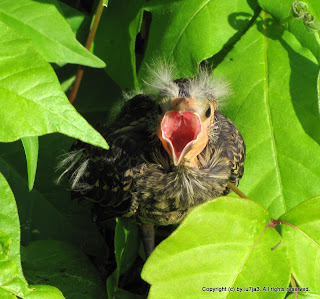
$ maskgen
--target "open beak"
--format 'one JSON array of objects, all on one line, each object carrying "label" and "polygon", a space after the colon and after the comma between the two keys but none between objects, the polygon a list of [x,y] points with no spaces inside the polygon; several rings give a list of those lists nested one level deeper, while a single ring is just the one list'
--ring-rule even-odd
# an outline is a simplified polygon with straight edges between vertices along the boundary
[{"label": "open beak", "polygon": [[160,130],[161,134],[160,138],[166,150],[172,155],[173,161],[175,166],[179,165],[179,164],[188,151],[189,152],[193,145],[197,142],[199,135],[201,131],[201,124],[200,117],[196,113],[190,112],[186,112],[168,111],[164,116],[161,123]]}]

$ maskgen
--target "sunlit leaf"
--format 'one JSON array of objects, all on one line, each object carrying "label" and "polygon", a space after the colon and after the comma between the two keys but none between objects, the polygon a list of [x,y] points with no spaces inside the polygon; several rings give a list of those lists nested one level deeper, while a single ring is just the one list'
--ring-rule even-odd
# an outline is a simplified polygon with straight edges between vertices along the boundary
[{"label": "sunlit leaf", "polygon": [[223,48],[233,37],[238,32],[243,32],[253,15],[253,11],[247,1],[243,0],[237,1],[229,0],[225,1],[213,0],[185,0],[182,6],[180,1],[150,1],[145,8],[151,12],[152,18],[147,47],[142,66],[139,73],[140,79],[145,77],[147,69],[146,66],[151,65],[158,61],[173,61],[178,71],[178,76],[185,77],[194,76],[197,72],[199,63],[215,54]]},{"label": "sunlit leaf", "polygon": [[25,39],[31,39],[38,52],[49,62],[64,63],[71,63],[87,65],[94,67],[105,67],[105,63],[96,57],[84,48],[75,38],[69,25],[55,5],[56,0],[44,0],[40,1],[26,0],[13,1],[9,0],[2,0],[0,3],[0,20],[16,31]]},{"label": "sunlit leaf", "polygon": [[320,294],[320,213],[320,196],[312,199],[305,201],[286,213],[285,215],[281,216],[280,220],[289,223],[290,225],[281,224],[281,229],[284,241],[286,245],[293,275],[299,286],[304,288],[308,287],[310,292]]},{"label": "sunlit leaf", "polygon": [[[146,262],[142,272],[142,278],[151,284],[149,298],[197,298],[210,294],[209,289],[215,287],[226,287],[219,296],[224,298],[231,297],[238,298],[239,292],[229,292],[229,287],[240,288],[248,286],[260,287],[259,298],[284,298],[282,293],[261,292],[264,286],[280,285],[285,287],[289,285],[290,269],[286,255],[286,250],[284,245],[280,243],[280,236],[274,229],[267,226],[270,220],[270,216],[264,208],[252,201],[229,197],[223,197],[196,207],[186,218],[176,231],[157,247]],[[256,293],[242,290],[248,298],[256,298]]]},{"label": "sunlit leaf", "polygon": [[[279,23],[283,23],[283,26],[292,33],[293,33],[303,46],[309,48],[309,49],[317,59],[320,63],[320,39],[318,33],[310,33],[304,24],[302,19],[295,19],[291,18],[288,22],[284,21],[292,15],[291,5],[296,1],[290,0],[258,0],[258,1],[262,8],[272,15]],[[316,0],[303,0],[302,2],[309,4],[308,7],[311,14],[316,17],[316,21],[320,21],[320,2]]]},{"label": "sunlit leaf", "polygon": [[52,69],[34,49],[29,41],[21,38],[19,35],[0,22],[0,36],[1,40],[0,51],[0,116],[2,120],[2,128],[0,132],[0,141],[7,142],[16,140],[22,137],[37,136],[57,132],[65,134],[102,147],[107,148],[107,144],[100,134],[93,129],[76,111],[66,98]]},{"label": "sunlit leaf", "polygon": [[234,94],[225,103],[221,103],[222,109],[230,119],[234,121],[244,138],[247,148],[244,176],[240,182],[240,189],[251,198],[258,201],[271,212],[272,217],[276,218],[302,201],[320,194],[320,184],[316,183],[320,180],[320,120],[318,110],[317,87],[318,67],[313,56],[307,49],[303,48],[291,33],[284,31],[270,18],[262,14],[253,26],[234,47],[223,62],[215,70],[215,75],[229,81]]}]

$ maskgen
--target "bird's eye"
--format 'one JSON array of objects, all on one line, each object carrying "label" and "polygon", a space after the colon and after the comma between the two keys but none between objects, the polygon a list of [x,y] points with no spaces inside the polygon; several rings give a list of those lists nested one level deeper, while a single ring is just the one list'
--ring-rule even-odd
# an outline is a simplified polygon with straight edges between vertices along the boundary
[{"label": "bird's eye", "polygon": [[211,107],[210,105],[205,114],[205,115],[207,118],[211,116]]},{"label": "bird's eye", "polygon": [[163,111],[160,105],[157,106],[158,112],[159,115],[163,113]]}]

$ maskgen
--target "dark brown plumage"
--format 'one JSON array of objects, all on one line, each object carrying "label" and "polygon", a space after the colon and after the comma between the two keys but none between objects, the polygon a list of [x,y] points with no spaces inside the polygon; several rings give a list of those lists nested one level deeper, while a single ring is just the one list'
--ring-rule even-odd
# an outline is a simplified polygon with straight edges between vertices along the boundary
[{"label": "dark brown plumage", "polygon": [[[97,128],[105,138],[111,147],[108,151],[80,142],[76,143],[68,157],[61,163],[66,169],[65,173],[69,173],[72,189],[82,197],[94,203],[95,212],[100,220],[115,216],[130,217],[143,224],[167,225],[180,222],[194,206],[230,192],[227,182],[237,185],[243,174],[245,153],[245,146],[241,135],[231,121],[216,109],[217,105],[214,89],[208,89],[208,80],[203,78],[197,81],[182,79],[163,83],[156,93],[149,95],[137,95],[125,104],[117,119],[112,125]],[[179,134],[188,136],[179,138]],[[195,98],[198,93],[201,98]],[[173,128],[180,125],[180,129]],[[201,125],[195,123],[199,120]]]}]

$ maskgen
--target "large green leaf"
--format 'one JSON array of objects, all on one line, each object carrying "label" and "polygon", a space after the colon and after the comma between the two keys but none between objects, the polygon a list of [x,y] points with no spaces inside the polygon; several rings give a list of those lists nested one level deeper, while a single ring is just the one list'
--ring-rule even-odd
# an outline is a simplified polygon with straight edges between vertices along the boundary
[{"label": "large green leaf", "polygon": [[284,31],[264,14],[242,38],[215,71],[216,76],[223,77],[229,81],[233,90],[233,94],[226,102],[222,103],[223,111],[234,121],[244,138],[247,148],[247,153],[244,176],[240,182],[240,189],[250,197],[256,200],[269,210],[273,218],[277,218],[289,209],[301,202],[320,194],[320,174],[320,119],[318,111],[317,86],[318,67],[313,56],[307,49],[303,48],[291,33]]},{"label": "large green leaf", "polygon": [[230,0],[223,1],[215,0],[184,0],[183,4],[179,1],[155,1],[148,3],[146,9],[152,13],[152,19],[148,41],[148,45],[139,75],[143,79],[147,70],[146,65],[152,65],[159,60],[174,61],[179,73],[177,76],[186,77],[193,76],[198,70],[198,64],[205,59],[210,57],[222,49],[238,31],[243,31],[250,21],[237,22],[237,17],[242,18],[251,18],[253,12],[248,3],[253,1],[240,0],[236,1]]},{"label": "large green leaf", "polygon": [[8,184],[3,176],[0,171],[0,197],[1,201],[0,218],[0,224],[1,232],[9,236],[11,240],[10,251],[7,258],[12,261],[17,265],[17,269],[19,276],[23,279],[22,271],[21,267],[20,258],[20,226],[17,208],[14,197],[10,188]]},{"label": "large green leaf", "polygon": [[[285,295],[281,293],[262,292],[264,286],[281,286],[285,287],[289,285],[290,270],[284,245],[280,243],[276,249],[272,250],[280,241],[280,236],[276,231],[268,226],[271,217],[266,210],[253,201],[230,197],[221,197],[211,202],[207,202],[195,208],[185,219],[175,232],[159,245],[150,256],[145,265],[142,272],[142,278],[151,284],[149,298],[199,298],[204,295],[208,294],[212,295],[207,288],[220,287],[227,287],[218,295],[223,298],[230,297],[238,298],[237,287],[242,289],[243,294],[248,298],[256,298],[257,293],[245,292],[244,287],[260,287],[259,298],[281,298]],[[228,288],[233,288],[234,292],[228,292]]]},{"label": "large green leaf", "polygon": [[144,0],[133,1],[123,0],[118,0],[116,1],[111,1],[109,7],[104,9],[97,32],[94,44],[94,53],[103,59],[107,64],[106,71],[115,82],[117,82],[122,89],[128,88],[132,89],[137,88],[136,68],[135,45],[136,37],[140,29],[143,12],[143,6]]},{"label": "large green leaf", "polygon": [[24,272],[30,284],[49,284],[58,287],[68,299],[78,299],[104,298],[106,295],[104,283],[99,276],[99,274],[86,255],[81,252],[80,248],[63,242],[50,240],[32,242],[26,247],[22,248],[22,259]]},{"label": "large green leaf", "polygon": [[282,225],[281,229],[283,238],[286,245],[293,275],[300,287],[309,287],[310,292],[320,294],[320,213],[320,197],[316,197],[300,204],[280,217],[280,221],[285,221],[291,225]]},{"label": "large green leaf", "polygon": [[94,67],[105,67],[105,63],[96,57],[84,48],[76,39],[69,25],[56,7],[56,0],[42,0],[40,1],[26,0],[13,1],[9,0],[2,0],[0,3],[0,20],[16,31],[24,38],[31,39],[38,52],[49,62],[64,63],[72,63],[86,65]]},{"label": "large green leaf", "polygon": [[[291,19],[288,23],[284,23],[284,27],[294,34],[303,46],[309,48],[320,63],[320,39],[318,33],[310,33],[304,24],[302,19]],[[269,13],[279,22],[283,21],[290,16],[292,16],[291,6],[294,1],[292,0],[257,0],[263,9]],[[320,21],[320,2],[317,0],[305,0],[301,2],[307,3],[311,14],[316,17],[317,21]]]},{"label": "large green leaf", "polygon": [[1,41],[0,50],[0,117],[2,120],[2,128],[0,132],[0,141],[7,142],[16,140],[22,137],[31,136],[37,136],[55,132],[59,132],[105,148],[107,148],[107,144],[100,134],[93,129],[76,111],[73,106],[69,103],[65,95],[62,91],[56,76],[48,63],[35,51],[30,42],[22,38],[4,24],[0,22],[0,37]]},{"label": "large green leaf", "polygon": [[[29,287],[27,284],[22,272],[20,257],[20,226],[18,214],[14,197],[10,188],[3,176],[0,172],[0,191],[1,207],[0,216],[1,238],[1,247],[6,251],[2,253],[0,261],[0,295],[3,295],[9,298],[10,294],[13,294],[22,298],[41,298],[40,295],[44,296],[49,299],[60,299],[64,298],[59,290],[48,286],[37,286]],[[10,240],[8,244],[8,237],[10,237]]]}]

